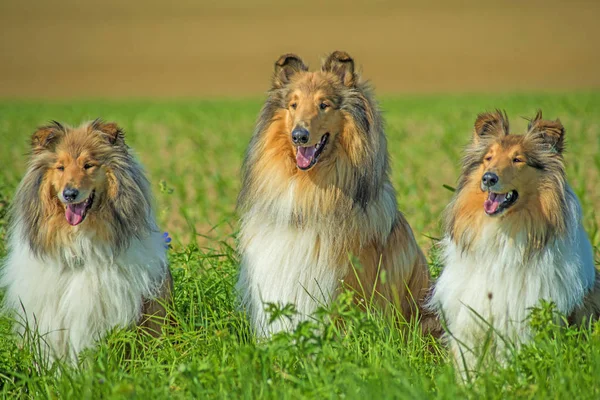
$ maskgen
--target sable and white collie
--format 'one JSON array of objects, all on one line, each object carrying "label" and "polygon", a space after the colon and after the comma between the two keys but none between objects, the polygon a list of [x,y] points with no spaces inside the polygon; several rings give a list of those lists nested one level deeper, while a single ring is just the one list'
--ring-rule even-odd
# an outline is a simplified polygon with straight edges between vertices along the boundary
[{"label": "sable and white collie", "polygon": [[[271,89],[260,115],[244,161],[242,188],[238,204],[241,215],[239,242],[241,270],[237,287],[256,335],[265,336],[281,330],[290,330],[300,321],[308,318],[318,306],[329,304],[343,285],[355,290],[363,300],[394,306],[408,319],[414,317],[430,286],[430,279],[426,260],[416,242],[409,224],[398,210],[395,193],[389,178],[388,156],[382,118],[368,84],[362,81],[355,70],[353,59],[347,53],[336,51],[326,58],[320,71],[310,72],[301,59],[293,54],[282,55],[276,63]],[[290,320],[277,320],[270,324],[264,303],[293,304],[299,314]],[[358,262],[354,266],[349,257],[354,256]]]},{"label": "sable and white collie", "polygon": [[27,327],[38,332],[43,357],[50,361],[60,358],[74,363],[80,351],[91,346],[112,328],[142,324],[157,335],[160,330],[160,321],[165,315],[164,303],[170,299],[172,283],[167,261],[165,241],[154,220],[150,187],[141,167],[125,145],[123,131],[115,124],[97,120],[74,129],[55,122],[39,129],[32,135],[32,151],[27,171],[17,190],[12,203],[8,244],[8,255],[3,267],[0,284],[5,289],[4,306],[16,316],[16,330],[23,335]]},{"label": "sable and white collie", "polygon": [[[568,316],[571,322],[578,323],[600,311],[600,293],[594,265],[592,248],[582,225],[580,203],[566,181],[563,155],[565,131],[560,121],[543,120],[541,110],[531,121],[525,135],[510,134],[506,113],[498,112],[480,114],[476,120],[473,138],[464,158],[462,173],[453,199],[446,211],[445,237],[441,243],[445,267],[435,286],[432,303],[447,324],[446,336],[459,369],[473,369],[484,356],[484,349],[491,344],[490,356],[503,360],[505,350],[504,339],[518,345],[528,340],[530,333],[527,319],[531,308],[540,305],[541,300],[554,302],[558,311]],[[493,332],[490,343],[488,335]]]}]

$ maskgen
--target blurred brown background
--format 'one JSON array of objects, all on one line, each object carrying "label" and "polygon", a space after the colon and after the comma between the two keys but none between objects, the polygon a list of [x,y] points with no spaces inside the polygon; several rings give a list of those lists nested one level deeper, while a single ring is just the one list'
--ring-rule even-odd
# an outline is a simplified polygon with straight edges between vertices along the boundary
[{"label": "blurred brown background", "polygon": [[99,2],[77,0],[47,1],[0,0],[0,98],[164,97],[224,97],[261,95],[267,88],[273,63],[281,53],[296,52],[314,67],[327,52],[337,49],[349,51],[381,93],[416,92],[484,92],[544,90],[582,90],[600,87],[600,1],[515,0],[423,1],[415,2],[376,0],[368,1],[249,1],[237,0],[205,1],[107,0]]}]

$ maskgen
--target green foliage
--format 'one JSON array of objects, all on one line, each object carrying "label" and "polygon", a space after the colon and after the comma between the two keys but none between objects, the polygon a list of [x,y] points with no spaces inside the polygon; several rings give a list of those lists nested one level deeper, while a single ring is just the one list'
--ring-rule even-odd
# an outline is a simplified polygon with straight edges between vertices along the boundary
[{"label": "green foliage", "polygon": [[[234,250],[237,221],[234,210],[239,184],[239,167],[261,104],[258,100],[240,101],[202,101],[158,102],[0,103],[0,160],[0,256],[6,252],[6,210],[25,168],[28,137],[35,127],[52,119],[74,124],[100,116],[117,122],[126,130],[126,139],[143,162],[154,185],[159,223],[174,238],[169,255],[175,283],[175,324],[163,338],[154,339],[134,330],[115,330],[93,350],[85,352],[77,369],[57,363],[51,369],[36,362],[35,349],[11,335],[11,320],[0,317],[0,394],[7,398],[342,398],[462,398],[485,399],[526,398],[600,398],[600,323],[593,323],[583,329],[563,326],[561,318],[548,303],[533,311],[530,321],[535,338],[504,365],[492,362],[472,382],[459,383],[444,346],[419,334],[416,327],[379,314],[377,310],[357,308],[351,293],[343,293],[333,305],[319,309],[313,320],[301,324],[295,332],[279,334],[269,340],[254,340],[245,316],[236,306],[235,284],[239,262]],[[599,180],[600,151],[600,93],[559,95],[423,96],[383,99],[382,104],[386,117],[393,178],[401,207],[428,256],[434,277],[443,269],[435,243],[441,236],[439,217],[452,195],[460,165],[461,148],[469,141],[476,113],[498,107],[507,109],[514,130],[524,130],[527,122],[518,116],[530,116],[540,107],[548,118],[561,118],[567,129],[569,151],[566,156],[570,183],[582,201],[585,226],[596,248],[600,242],[596,209],[600,204]],[[274,318],[289,318],[295,311],[292,306],[268,304]]]}]

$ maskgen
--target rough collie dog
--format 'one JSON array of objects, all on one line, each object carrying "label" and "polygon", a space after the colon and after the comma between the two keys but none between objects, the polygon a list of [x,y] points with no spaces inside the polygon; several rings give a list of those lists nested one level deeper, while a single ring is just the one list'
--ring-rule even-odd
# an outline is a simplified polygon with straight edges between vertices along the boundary
[{"label": "rough collie dog", "polygon": [[565,130],[559,120],[553,121],[543,120],[540,111],[531,122],[525,135],[509,134],[509,121],[505,114],[498,111],[479,115],[476,121],[472,142],[466,151],[462,172],[454,198],[446,211],[446,235],[441,243],[445,267],[435,286],[432,303],[446,322],[450,347],[459,368],[472,369],[483,357],[484,344],[494,349],[487,354],[503,359],[505,350],[504,339],[517,345],[527,340],[530,334],[527,319],[531,308],[540,305],[540,300],[553,301],[558,311],[568,316],[571,322],[579,322],[600,310],[600,294],[595,272],[592,248],[582,225],[580,203],[566,181],[563,156]]},{"label": "rough collie dog", "polygon": [[[276,63],[271,89],[260,115],[244,161],[242,189],[239,199],[241,226],[239,237],[241,271],[237,287],[256,334],[260,336],[291,329],[316,310],[317,306],[328,304],[343,285],[353,289],[365,300],[398,307],[407,319],[413,317],[430,284],[427,263],[415,240],[409,224],[398,210],[395,194],[389,178],[388,157],[382,119],[368,84],[360,80],[349,54],[334,51],[323,63],[320,71],[310,72],[298,55],[283,55]],[[269,323],[269,316],[265,311],[265,303],[293,304],[299,313],[290,320],[280,320]],[[356,257],[356,263],[351,262],[350,256]]]},{"label": "rough collie dog", "polygon": [[81,350],[90,347],[111,328],[142,324],[155,333],[160,332],[160,318],[165,316],[164,302],[170,298],[172,282],[167,263],[164,239],[155,222],[151,205],[150,186],[141,168],[125,144],[123,132],[114,124],[97,120],[74,129],[55,122],[38,129],[32,136],[32,152],[26,174],[17,190],[12,204],[7,255],[0,282],[5,289],[5,307],[16,314],[16,330],[22,334],[27,327],[38,332],[43,356],[51,361],[60,358],[73,362]]}]

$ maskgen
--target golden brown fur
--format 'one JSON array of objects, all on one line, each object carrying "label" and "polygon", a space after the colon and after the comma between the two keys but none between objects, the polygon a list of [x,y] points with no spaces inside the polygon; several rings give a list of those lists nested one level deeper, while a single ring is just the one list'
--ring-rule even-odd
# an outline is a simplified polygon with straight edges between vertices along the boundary
[{"label": "golden brown fur", "polygon": [[[541,112],[532,120],[527,135],[509,135],[508,119],[504,113],[498,112],[480,114],[475,124],[473,142],[467,150],[463,164],[463,173],[460,178],[456,197],[449,209],[447,224],[453,238],[460,241],[466,249],[474,238],[467,233],[479,230],[490,218],[480,211],[488,193],[481,189],[481,179],[485,172],[494,172],[500,177],[498,191],[503,192],[518,190],[519,200],[503,213],[503,229],[515,235],[523,229],[528,232],[530,251],[536,251],[545,246],[552,237],[564,233],[565,228],[564,213],[566,202],[564,198],[565,174],[562,156],[563,138],[557,129],[561,122],[541,120]],[[549,146],[556,151],[547,151]]]},{"label": "golden brown fur", "polygon": [[[263,268],[258,260],[243,259],[254,241],[260,241],[261,229],[270,225],[300,234],[307,232],[315,232],[314,244],[304,250],[315,259],[327,256],[327,267],[330,272],[367,299],[374,298],[378,304],[395,304],[407,318],[413,317],[414,303],[421,304],[430,285],[426,260],[414,239],[411,228],[396,207],[395,195],[389,179],[388,157],[382,119],[368,84],[362,81],[354,69],[354,62],[345,52],[334,52],[324,62],[320,71],[311,72],[297,56],[289,54],[282,56],[276,63],[271,91],[260,116],[244,162],[244,177],[239,203],[242,220],[239,249],[242,256],[242,272],[238,286],[252,317],[260,312],[251,292],[257,283],[252,278],[253,271]],[[326,143],[316,163],[306,170],[301,170],[298,158],[299,146],[291,139],[295,129],[302,129],[311,134],[304,146],[313,146],[327,136]],[[350,265],[349,255],[356,256],[360,264],[355,274]],[[381,279],[382,273],[386,277],[384,284]],[[275,273],[279,266],[273,265]]]},{"label": "golden brown fur", "polygon": [[50,332],[47,341],[52,355],[74,359],[79,351],[87,347],[113,327],[141,324],[153,334],[160,333],[160,323],[166,316],[165,304],[170,302],[173,284],[167,263],[164,239],[154,220],[150,187],[141,167],[125,143],[123,131],[115,124],[96,120],[73,129],[56,122],[38,129],[31,138],[32,151],[28,168],[12,202],[9,235],[9,252],[1,278],[1,285],[6,288],[5,307],[34,323],[41,335]]},{"label": "golden brown fur", "polygon": [[565,130],[560,121],[543,120],[541,110],[530,122],[527,132],[523,135],[510,134],[508,119],[505,113],[498,111],[479,115],[475,123],[473,138],[465,153],[462,173],[453,199],[446,211],[445,237],[440,243],[444,269],[436,283],[431,303],[445,320],[448,332],[446,336],[459,370],[475,368],[486,354],[500,360],[506,358],[506,341],[518,346],[532,338],[528,322],[531,309],[539,306],[542,300],[554,303],[558,312],[568,317],[569,322],[576,323],[600,316],[600,282],[594,263],[593,249],[583,226],[580,202],[566,180],[563,155]]},{"label": "golden brown fur", "polygon": [[[481,212],[481,207],[487,196],[487,192],[481,190],[480,183],[484,172],[493,171],[500,177],[499,191],[518,190],[519,200],[503,214],[503,229],[510,237],[515,238],[523,231],[527,232],[527,247],[525,256],[529,257],[543,249],[549,242],[566,234],[567,222],[566,180],[563,155],[565,148],[564,140],[565,130],[560,120],[543,120],[541,110],[531,119],[526,135],[510,134],[508,119],[504,112],[481,113],[476,120],[472,143],[465,154],[463,175],[460,180],[457,195],[448,212],[448,227],[455,240],[462,240],[461,244],[466,251],[470,245],[470,241],[475,238],[467,233],[481,231],[482,226],[489,221],[487,216]],[[567,317],[570,322],[579,324],[585,319],[600,317],[600,278],[597,277],[592,291],[586,295],[582,305]]]},{"label": "golden brown fur", "polygon": [[26,208],[22,213],[27,219],[27,237],[34,252],[40,255],[55,255],[62,246],[69,244],[74,231],[65,220],[65,206],[58,196],[68,184],[87,193],[96,192],[92,207],[86,218],[86,229],[93,230],[98,239],[109,242],[119,250],[128,245],[131,236],[138,237],[148,233],[150,227],[148,211],[151,201],[148,182],[138,167],[124,142],[123,132],[113,123],[107,123],[98,120],[75,129],[65,127],[58,123],[40,128],[32,137],[32,154],[29,172],[25,177],[19,195],[26,199],[40,199],[20,205]]},{"label": "golden brown fur", "polygon": [[[151,225],[144,214],[151,204],[149,184],[141,171],[136,171],[124,139],[124,132],[114,123],[98,119],[77,129],[70,129],[56,122],[38,129],[31,137],[33,162],[44,173],[39,191],[41,209],[36,212],[43,222],[38,225],[37,233],[30,238],[32,245],[42,255],[56,255],[63,247],[71,245],[75,231],[65,220],[65,205],[58,196],[67,186],[79,189],[85,199],[91,192],[95,192],[94,204],[86,217],[86,230],[92,231],[99,242],[109,242],[118,248],[125,247],[131,235],[138,236],[147,234]],[[146,300],[144,308],[147,313],[146,323],[156,332],[158,318],[166,318],[165,302],[170,302],[173,284],[169,271],[157,298]],[[35,201],[29,207],[36,207]]]}]

